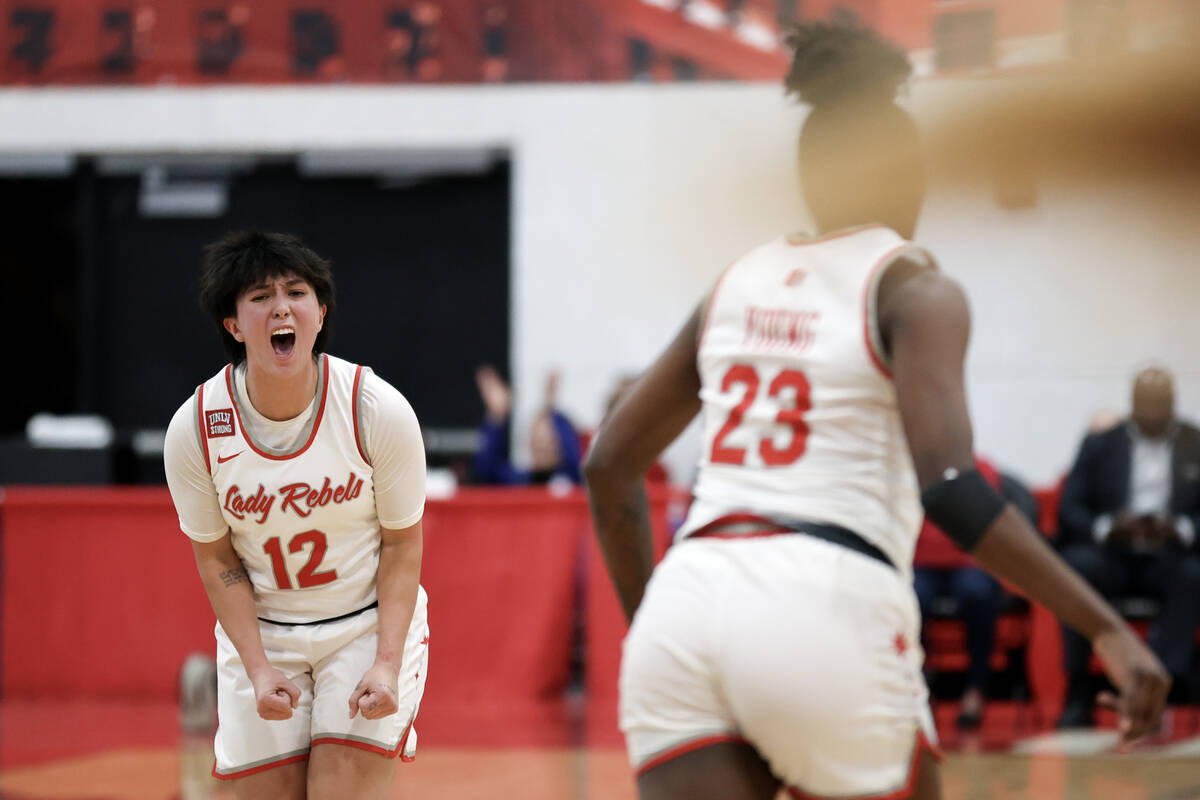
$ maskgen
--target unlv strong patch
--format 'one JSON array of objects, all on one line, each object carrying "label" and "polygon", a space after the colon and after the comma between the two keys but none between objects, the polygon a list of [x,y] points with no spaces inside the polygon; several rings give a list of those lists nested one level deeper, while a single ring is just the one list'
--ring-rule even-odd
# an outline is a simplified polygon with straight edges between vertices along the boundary
[{"label": "unlv strong patch", "polygon": [[233,408],[228,409],[219,409],[206,412],[207,434],[208,438],[227,436],[234,436]]}]

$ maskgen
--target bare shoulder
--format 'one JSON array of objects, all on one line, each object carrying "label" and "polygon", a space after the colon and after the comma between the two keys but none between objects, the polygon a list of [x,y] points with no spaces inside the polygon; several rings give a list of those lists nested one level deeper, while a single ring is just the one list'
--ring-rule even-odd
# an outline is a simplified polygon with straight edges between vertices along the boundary
[{"label": "bare shoulder", "polygon": [[929,268],[926,264],[910,261],[902,256],[891,266],[881,282],[878,296],[879,322],[882,332],[891,332],[899,325],[914,322],[922,322],[944,325],[969,325],[969,308],[966,295],[959,283],[938,270]]}]

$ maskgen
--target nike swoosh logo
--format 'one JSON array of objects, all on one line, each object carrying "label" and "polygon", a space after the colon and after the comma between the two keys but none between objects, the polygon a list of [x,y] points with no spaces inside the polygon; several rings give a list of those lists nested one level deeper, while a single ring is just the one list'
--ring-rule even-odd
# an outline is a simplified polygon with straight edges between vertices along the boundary
[{"label": "nike swoosh logo", "polygon": [[218,456],[217,461],[219,465],[233,459],[240,455],[244,451],[240,451],[234,454],[227,457]]}]

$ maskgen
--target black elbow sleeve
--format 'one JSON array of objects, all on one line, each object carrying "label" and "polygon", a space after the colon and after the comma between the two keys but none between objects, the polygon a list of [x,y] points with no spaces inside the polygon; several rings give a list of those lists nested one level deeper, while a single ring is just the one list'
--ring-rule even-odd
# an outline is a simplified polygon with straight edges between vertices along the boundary
[{"label": "black elbow sleeve", "polygon": [[928,519],[936,525],[960,547],[969,552],[973,550],[986,531],[1005,509],[1006,502],[987,482],[976,468],[960,473],[950,469],[944,478],[926,488],[921,495],[921,501]]}]

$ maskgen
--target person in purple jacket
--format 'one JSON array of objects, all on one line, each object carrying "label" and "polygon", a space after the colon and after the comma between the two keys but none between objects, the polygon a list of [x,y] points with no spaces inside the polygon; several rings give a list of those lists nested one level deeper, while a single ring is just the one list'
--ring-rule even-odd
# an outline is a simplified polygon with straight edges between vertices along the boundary
[{"label": "person in purple jacket", "polygon": [[480,430],[481,440],[474,459],[474,475],[477,482],[490,485],[543,485],[555,480],[565,480],[577,485],[582,483],[580,467],[581,451],[578,434],[573,425],[555,406],[559,376],[553,371],[547,375],[543,406],[530,427],[530,470],[522,469],[514,465],[509,458],[510,434],[511,390],[493,366],[483,365],[476,371],[476,380],[485,408],[485,417]]}]

